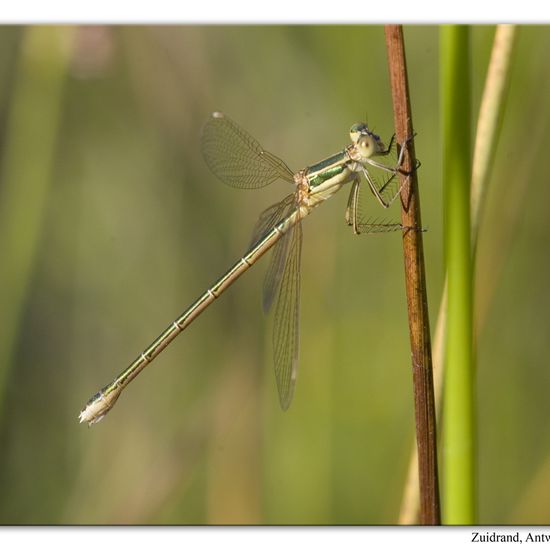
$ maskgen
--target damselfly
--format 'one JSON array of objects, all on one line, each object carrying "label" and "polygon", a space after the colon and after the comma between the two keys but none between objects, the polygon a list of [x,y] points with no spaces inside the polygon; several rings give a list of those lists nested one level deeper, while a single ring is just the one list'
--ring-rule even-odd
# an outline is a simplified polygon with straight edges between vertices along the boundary
[{"label": "damselfly", "polygon": [[[267,151],[250,135],[224,114],[215,111],[205,125],[202,136],[202,151],[207,164],[215,175],[231,187],[252,189],[266,186],[279,179],[293,186],[293,191],[281,201],[264,211],[256,224],[250,246],[245,255],[240,259],[154,340],[119,376],[90,399],[79,415],[80,422],[97,423],[112,408],[124,388],[179,334],[234,282],[272,247],[273,253],[263,287],[263,310],[268,312],[274,303],[273,351],[275,372],[281,406],[285,411],[289,406],[293,396],[298,365],[300,266],[302,239],[301,221],[316,207],[323,203],[348,183],[352,184],[346,211],[346,220],[356,233],[367,232],[385,232],[405,229],[401,224],[366,221],[362,218],[360,206],[361,183],[360,174],[364,175],[368,187],[383,207],[388,208],[401,191],[397,176],[401,171],[405,147],[399,147],[395,165],[389,166],[375,159],[387,157],[393,149],[394,136],[387,149],[378,135],[371,131],[365,123],[354,124],[350,131],[351,144],[340,152],[295,173],[280,159]],[[372,169],[377,169],[384,176],[376,178]]]}]

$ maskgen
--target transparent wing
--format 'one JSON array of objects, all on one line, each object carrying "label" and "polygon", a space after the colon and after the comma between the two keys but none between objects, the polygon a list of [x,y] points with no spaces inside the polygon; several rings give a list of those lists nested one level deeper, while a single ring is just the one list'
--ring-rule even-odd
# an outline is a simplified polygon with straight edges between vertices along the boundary
[{"label": "transparent wing", "polygon": [[293,397],[297,371],[299,346],[299,310],[300,288],[300,270],[302,235],[301,223],[299,222],[288,231],[288,242],[286,246],[284,266],[277,294],[275,309],[273,339],[274,365],[281,406],[283,410],[288,409]]},{"label": "transparent wing", "polygon": [[278,223],[280,223],[284,218],[296,201],[294,192],[283,199],[283,200],[269,207],[261,213],[257,222],[254,228],[250,242],[250,246],[254,245]]},{"label": "transparent wing", "polygon": [[[262,301],[264,312],[268,313],[276,297],[276,302],[273,333],[274,361],[275,371],[281,406],[285,411],[291,403],[295,383],[298,355],[298,322],[301,248],[302,236],[301,225],[299,221],[298,224],[290,228],[273,247],[271,259],[264,281]],[[296,197],[294,192],[265,210],[260,216],[254,229],[251,244],[255,244],[296,209]]]},{"label": "transparent wing", "polygon": [[293,174],[287,165],[279,158],[263,149],[259,142],[224,114],[215,111],[204,126],[201,141],[202,152],[206,163],[214,174],[225,183],[235,188],[253,189],[266,186],[278,179],[294,183]]},{"label": "transparent wing", "polygon": [[[279,288],[289,250],[289,245],[293,232],[289,230],[283,236],[275,245],[273,249],[268,269],[264,281],[262,296],[262,304],[264,312],[267,314],[271,308],[275,296]],[[275,226],[284,220],[297,207],[295,194],[291,194],[284,199],[279,203],[267,209],[261,216],[254,231],[253,242],[258,242],[258,240]]]},{"label": "transparent wing", "polygon": [[280,287],[282,278],[290,249],[290,243],[294,232],[290,229],[277,243],[273,249],[271,260],[264,280],[262,296],[262,305],[264,313],[269,313],[275,297]]}]

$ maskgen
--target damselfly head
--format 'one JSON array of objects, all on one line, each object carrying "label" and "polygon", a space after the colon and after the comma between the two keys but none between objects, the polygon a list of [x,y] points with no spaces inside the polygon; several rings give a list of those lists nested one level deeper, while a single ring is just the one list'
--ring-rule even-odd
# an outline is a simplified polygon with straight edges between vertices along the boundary
[{"label": "damselfly head", "polygon": [[362,158],[367,158],[385,151],[385,147],[379,136],[370,131],[366,123],[355,123],[350,130],[350,136],[351,140],[356,147],[357,151]]}]

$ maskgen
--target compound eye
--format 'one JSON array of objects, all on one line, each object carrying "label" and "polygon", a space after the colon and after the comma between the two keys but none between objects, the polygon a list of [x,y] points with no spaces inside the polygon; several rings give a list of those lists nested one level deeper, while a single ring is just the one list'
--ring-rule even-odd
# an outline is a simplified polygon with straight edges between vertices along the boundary
[{"label": "compound eye", "polygon": [[375,144],[371,135],[363,135],[358,139],[356,147],[357,147],[357,150],[361,157],[368,158],[372,156],[376,153]]},{"label": "compound eye", "polygon": [[360,139],[358,145],[359,143],[360,148],[366,152],[368,151],[372,151],[373,147],[373,141],[371,137],[369,136],[365,136]]}]

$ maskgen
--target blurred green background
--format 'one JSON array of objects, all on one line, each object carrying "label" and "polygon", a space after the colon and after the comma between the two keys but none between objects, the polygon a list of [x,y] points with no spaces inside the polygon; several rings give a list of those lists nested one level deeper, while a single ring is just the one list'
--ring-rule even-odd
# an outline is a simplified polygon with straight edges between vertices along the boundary
[{"label": "blurred green background", "polygon": [[[106,419],[90,429],[78,424],[77,414],[89,397],[121,371],[156,335],[244,252],[258,213],[289,192],[282,182],[257,192],[235,190],[220,184],[204,165],[199,147],[200,128],[212,110],[225,111],[296,170],[344,148],[352,122],[365,119],[385,139],[394,132],[382,26],[0,27],[0,524],[87,524],[232,524],[391,524],[397,522],[414,432],[409,342],[400,234],[354,236],[343,220],[347,194],[343,191],[304,222],[300,371],[294,401],[288,413],[280,411],[271,359],[271,324],[261,315],[260,296],[266,260],[249,272],[132,384]],[[519,33],[506,112],[480,238],[477,283],[479,522],[484,523],[550,523],[550,366],[547,349],[550,336],[549,169],[543,159],[550,145],[548,100],[550,31],[547,27],[523,27]],[[438,97],[438,27],[409,26],[405,32],[417,155],[422,161],[420,182],[431,321],[434,328],[443,284],[441,148]],[[472,27],[473,107],[477,114],[495,27]],[[386,216],[373,200],[371,214]],[[387,217],[400,219],[397,206]]]}]

